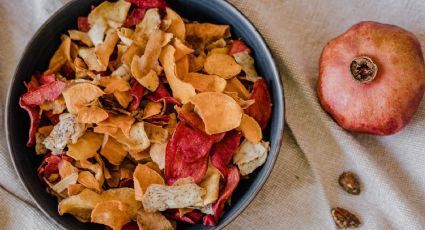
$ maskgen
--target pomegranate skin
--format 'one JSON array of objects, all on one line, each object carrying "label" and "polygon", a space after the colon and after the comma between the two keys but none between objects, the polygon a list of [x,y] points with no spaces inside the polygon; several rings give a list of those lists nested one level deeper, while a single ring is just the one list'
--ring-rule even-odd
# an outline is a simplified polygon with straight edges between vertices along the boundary
[{"label": "pomegranate skin", "polygon": [[[365,21],[354,25],[344,33],[327,43],[323,50],[320,58],[319,73],[317,88],[319,100],[324,110],[329,113],[342,128],[350,131],[381,135],[388,135],[396,133],[408,123],[416,111],[425,92],[425,66],[420,44],[414,34],[397,26],[369,21]],[[372,59],[378,69],[375,77],[370,83],[361,83],[354,79],[350,71],[350,66],[353,59],[362,56],[366,56]]]}]

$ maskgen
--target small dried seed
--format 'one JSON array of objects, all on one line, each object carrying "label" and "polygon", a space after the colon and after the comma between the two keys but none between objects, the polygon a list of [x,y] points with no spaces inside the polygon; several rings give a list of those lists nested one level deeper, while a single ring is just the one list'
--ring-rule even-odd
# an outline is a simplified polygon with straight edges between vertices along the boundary
[{"label": "small dried seed", "polygon": [[334,221],[338,228],[355,228],[359,227],[361,223],[357,216],[356,216],[347,210],[339,207],[338,207],[331,209],[332,218],[333,216]]},{"label": "small dried seed", "polygon": [[361,191],[358,176],[351,172],[343,172],[340,176],[338,181],[340,186],[347,192],[354,195],[359,195]]}]

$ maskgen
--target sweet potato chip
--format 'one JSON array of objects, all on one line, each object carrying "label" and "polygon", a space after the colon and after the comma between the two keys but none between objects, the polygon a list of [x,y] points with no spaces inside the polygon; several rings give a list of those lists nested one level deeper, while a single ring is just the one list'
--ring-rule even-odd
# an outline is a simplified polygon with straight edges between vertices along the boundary
[{"label": "sweet potato chip", "polygon": [[180,60],[176,62],[176,73],[177,77],[182,81],[189,72],[189,59],[187,55],[184,55]]},{"label": "sweet potato chip", "polygon": [[173,43],[174,48],[176,49],[175,52],[174,57],[176,61],[178,61],[183,57],[194,52],[194,50],[186,45],[182,40],[178,38],[174,38]]},{"label": "sweet potato chip", "polygon": [[161,126],[156,125],[149,123],[145,123],[145,130],[149,138],[152,143],[166,143],[168,139],[168,133],[167,129],[166,129]]},{"label": "sweet potato chip", "polygon": [[225,79],[229,79],[237,75],[241,72],[242,68],[239,64],[237,64],[233,57],[226,54],[214,53],[213,53],[208,56],[207,57],[204,64],[204,68],[207,73],[217,75]]},{"label": "sweet potato chip", "polygon": [[225,39],[221,38],[209,44],[206,48],[211,51],[212,50],[216,48],[227,48],[227,43]]},{"label": "sweet potato chip", "polygon": [[154,162],[158,165],[161,170],[165,168],[165,156],[166,144],[164,143],[154,143],[151,145],[150,152],[150,156],[153,162]]},{"label": "sweet potato chip", "polygon": [[67,35],[57,50],[50,60],[49,64],[48,69],[45,73],[45,74],[49,74],[58,72],[62,67],[64,65],[68,62],[72,63],[70,52],[71,48],[71,40]]},{"label": "sweet potato chip", "polygon": [[80,58],[76,57],[78,58],[74,59],[75,73],[75,75],[76,79],[83,78],[87,76],[88,76],[88,68],[84,61]]},{"label": "sweet potato chip", "polygon": [[227,92],[234,92],[238,94],[238,96],[242,98],[243,99],[249,99],[250,95],[249,91],[245,88],[245,86],[241,83],[237,77],[235,77],[227,80],[227,84],[224,91]]},{"label": "sweet potato chip", "polygon": [[192,55],[194,54],[190,54],[188,55],[189,61],[189,72],[197,72],[202,70],[205,62],[206,56],[202,51],[198,56]]},{"label": "sweet potato chip", "polygon": [[170,20],[170,25],[166,31],[172,33],[175,37],[183,41],[185,40],[186,34],[186,30],[185,25],[181,17],[174,11],[168,7],[166,9],[166,15],[163,20]]},{"label": "sweet potato chip", "polygon": [[106,225],[110,227],[114,230],[120,230],[127,223],[131,221],[131,220],[127,213],[128,206],[120,201],[114,200],[107,200],[109,201],[104,201],[97,203],[93,210],[91,214],[91,222],[96,223],[102,224]]},{"label": "sweet potato chip", "polygon": [[92,163],[88,160],[83,160],[77,161],[76,166],[77,167],[81,169],[85,169],[88,170],[93,173],[96,180],[102,185],[104,181],[104,165],[102,160],[98,154],[96,152],[96,155],[94,157],[97,162],[98,163]]},{"label": "sweet potato chip", "polygon": [[203,198],[203,205],[201,206],[205,206],[211,204],[217,200],[219,195],[220,185],[220,173],[214,166],[210,164],[208,168],[207,172],[205,176],[200,183],[199,186],[205,189],[206,193],[205,194],[202,198]]},{"label": "sweet potato chip", "polygon": [[121,62],[127,65],[127,66],[131,66],[132,62],[132,61],[136,55],[139,56],[144,53],[143,52],[143,51],[139,46],[134,43],[132,43],[125,51],[123,54],[121,58]]},{"label": "sweet potato chip", "polygon": [[134,151],[129,153],[129,154],[133,160],[137,161],[138,162],[144,162],[150,158],[149,149],[145,149],[145,150],[138,152],[134,152]]},{"label": "sweet potato chip", "polygon": [[90,221],[90,217],[92,211],[96,205],[98,203],[102,200],[101,196],[97,193],[89,189],[85,189],[77,194],[64,199],[59,202],[58,209],[60,215],[67,213],[74,215],[77,219],[83,222],[87,222]]},{"label": "sweet potato chip", "polygon": [[70,184],[67,189],[67,195],[70,196],[76,195],[78,194],[86,188],[83,185],[79,184]]},{"label": "sweet potato chip", "polygon": [[261,79],[261,77],[259,77],[256,71],[254,64],[254,60],[248,53],[244,52],[238,52],[240,53],[233,54],[233,56],[238,64],[243,68],[241,69],[245,72],[246,78],[246,79],[252,82],[254,82],[259,79]]},{"label": "sweet potato chip", "polygon": [[143,49],[145,49],[146,45],[147,42],[149,38],[154,32],[158,30],[161,24],[161,17],[158,11],[158,9],[153,8],[148,10],[147,10],[143,19],[141,23],[137,24],[136,27],[135,32],[132,37],[133,38],[133,42],[135,43]]},{"label": "sweet potato chip", "polygon": [[114,165],[120,165],[127,155],[127,152],[122,145],[113,138],[109,137],[106,143],[103,147],[100,152],[100,154],[108,160],[108,162]]},{"label": "sweet potato chip", "polygon": [[141,207],[142,205],[140,201],[135,200],[134,196],[135,192],[134,189],[130,188],[117,188],[115,189],[109,189],[103,192],[102,195],[102,199],[105,200],[118,200],[128,205],[128,211],[127,211],[129,215],[132,220],[136,220],[137,216],[137,212]]},{"label": "sweet potato chip", "polygon": [[77,182],[78,174],[79,173],[75,172],[61,179],[60,181],[53,185],[45,178],[44,178],[46,183],[52,190],[58,194],[60,194],[65,190],[67,189],[69,185],[74,184]]},{"label": "sweet potato chip", "polygon": [[117,30],[109,30],[103,43],[96,45],[95,49],[95,53],[97,57],[97,59],[102,68],[101,67],[101,71],[105,71],[108,67],[109,59],[115,48],[115,46],[119,39],[118,35],[116,31]]},{"label": "sweet potato chip", "polygon": [[92,173],[91,173],[87,171],[83,171],[78,174],[78,182],[84,186],[89,189],[91,189],[99,193],[102,191],[101,186]]},{"label": "sweet potato chip", "polygon": [[245,140],[241,145],[236,153],[233,157],[233,163],[238,165],[239,170],[241,175],[243,176],[247,175],[251,173],[265,162],[267,158],[267,154],[269,147],[269,143],[264,141],[257,143],[250,142],[249,140]]},{"label": "sweet potato chip", "polygon": [[91,106],[89,107],[84,107],[79,110],[77,117],[77,122],[82,123],[98,123],[108,118],[108,113],[104,110],[96,106]]},{"label": "sweet potato chip", "polygon": [[95,48],[80,48],[78,51],[79,56],[83,59],[87,66],[89,70],[100,71],[102,71],[103,68],[98,61],[97,58],[95,51]]},{"label": "sweet potato chip", "polygon": [[64,90],[62,94],[65,100],[66,105],[69,112],[74,114],[78,114],[79,110],[84,106],[92,102],[105,93],[98,87],[92,84],[88,83],[80,83],[72,86],[71,86],[65,90]]},{"label": "sweet potato chip", "polygon": [[221,92],[225,89],[227,82],[222,78],[215,75],[207,75],[199,73],[193,72],[191,72],[184,77],[184,81],[190,83],[197,90],[201,92]]},{"label": "sweet potato chip", "polygon": [[235,130],[230,131],[226,133],[226,134],[222,140],[214,145],[211,151],[211,162],[220,172],[223,178],[227,178],[228,171],[228,167],[231,162],[233,156],[237,151],[240,144],[241,137],[241,133]]},{"label": "sweet potato chip", "polygon": [[253,90],[249,99],[255,100],[255,103],[248,107],[245,111],[246,114],[254,118],[258,123],[262,129],[266,128],[271,116],[272,108],[272,104],[270,94],[267,87],[266,81],[263,79],[259,79],[254,83]]},{"label": "sweet potato chip", "polygon": [[76,41],[80,41],[89,47],[93,46],[93,44],[89,36],[88,37],[88,33],[77,30],[68,30],[68,33],[71,39]]},{"label": "sweet potato chip", "polygon": [[228,48],[226,47],[223,47],[219,48],[214,48],[210,50],[209,54],[214,54],[212,53],[219,54],[228,54]]},{"label": "sweet potato chip", "polygon": [[138,164],[135,170],[133,175],[134,185],[135,195],[135,199],[138,200],[142,201],[143,196],[149,186],[153,184],[165,184],[164,180],[161,175],[156,172],[156,171],[145,165],[139,164]]},{"label": "sweet potato chip", "polygon": [[206,173],[208,166],[208,158],[211,147],[213,143],[209,136],[199,131],[186,126],[180,122],[177,126],[173,134],[166,147],[165,168],[165,177],[168,184],[173,184],[177,179],[189,177],[194,178],[195,182],[199,183]]},{"label": "sweet potato chip", "polygon": [[191,103],[195,105],[195,111],[199,114],[203,121],[205,125],[205,129],[206,133],[210,135],[225,132],[233,129],[239,127],[241,121],[242,115],[242,110],[238,104],[230,97],[224,94],[215,92],[206,92],[198,94],[190,99]]},{"label": "sweet potato chip", "polygon": [[92,26],[100,18],[104,19],[106,20],[109,27],[113,28],[117,28],[121,26],[123,24],[127,17],[128,12],[132,4],[124,0],[120,0],[115,2],[111,2],[105,1],[103,2],[91,11],[91,12],[88,16],[88,23]]},{"label": "sweet potato chip", "polygon": [[123,108],[127,108],[130,103],[133,99],[133,98],[128,91],[119,92],[121,91],[115,91],[113,94],[115,98],[118,102]]},{"label": "sweet potato chip", "polygon": [[154,70],[150,70],[146,75],[140,78],[140,77],[135,76],[135,79],[143,86],[153,92],[158,88],[159,84],[159,79],[157,74]]},{"label": "sweet potato chip", "polygon": [[108,126],[117,128],[121,129],[124,135],[128,137],[129,137],[130,133],[131,127],[135,120],[134,117],[127,115],[114,115],[116,116],[111,116],[106,120],[99,123],[97,124],[100,126]]},{"label": "sweet potato chip", "polygon": [[243,113],[242,118],[240,125],[238,129],[240,129],[244,137],[248,140],[254,143],[259,143],[262,139],[262,132],[261,128],[255,119],[249,116],[249,115],[244,114]]},{"label": "sweet potato chip", "polygon": [[145,211],[143,208],[138,211],[137,223],[140,230],[173,230],[174,228],[171,222],[164,216],[159,212],[155,212],[153,213]]},{"label": "sweet potato chip", "polygon": [[58,168],[60,177],[63,178],[64,178],[74,173],[77,173],[78,175],[78,169],[72,165],[69,161],[65,160],[61,160],[58,164]]},{"label": "sweet potato chip", "polygon": [[230,25],[219,25],[208,23],[189,23],[185,25],[186,27],[186,40],[191,44],[197,49],[203,50],[206,44],[208,44],[221,38],[226,38],[230,37]]},{"label": "sweet potato chip", "polygon": [[168,45],[164,47],[159,59],[164,68],[165,74],[170,86],[173,93],[173,97],[177,98],[180,102],[184,103],[188,102],[190,98],[196,94],[195,90],[191,84],[181,81],[176,75],[176,64],[174,59],[174,55],[175,51],[174,47]]},{"label": "sweet potato chip", "polygon": [[94,156],[97,152],[97,151],[100,147],[101,146],[103,137],[101,135],[91,132],[87,131],[83,136],[81,136],[75,144],[71,143],[68,144],[68,150],[67,155],[71,156],[73,159],[78,160],[85,160]]},{"label": "sweet potato chip", "polygon": [[223,92],[227,95],[231,97],[240,105],[242,109],[246,109],[247,108],[256,102],[255,101],[254,99],[249,100],[245,100],[239,97],[239,94],[236,92]]},{"label": "sweet potato chip", "polygon": [[99,85],[105,87],[104,91],[106,94],[110,94],[115,92],[117,91],[121,92],[130,90],[130,87],[129,83],[122,78],[118,76],[111,76],[109,77],[104,77],[100,78],[99,83]]},{"label": "sweet potato chip", "polygon": [[151,184],[146,190],[142,200],[144,210],[149,212],[162,211],[172,208],[182,208],[194,206],[198,206],[203,203],[202,197],[205,193],[205,190],[197,185],[192,180],[190,183],[186,183],[181,185],[175,185],[171,186],[156,184]]}]

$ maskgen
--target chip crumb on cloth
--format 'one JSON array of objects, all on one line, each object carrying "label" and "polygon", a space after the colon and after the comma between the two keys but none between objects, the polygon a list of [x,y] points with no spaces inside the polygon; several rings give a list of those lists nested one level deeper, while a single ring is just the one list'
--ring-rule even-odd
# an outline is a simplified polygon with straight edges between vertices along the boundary
[{"label": "chip crumb on cloth", "polygon": [[[271,110],[270,96],[265,82],[255,71],[252,51],[242,40],[232,40],[229,25],[218,25],[207,23],[189,22],[167,6],[164,0],[121,0],[114,2],[104,2],[93,8],[88,17],[78,17],[78,29],[68,31],[69,36],[62,35],[62,43],[52,57],[48,69],[42,74],[35,74],[27,84],[27,92],[20,97],[20,106],[28,112],[31,119],[28,146],[36,146],[36,153],[45,156],[37,172],[48,193],[59,198],[59,215],[70,214],[80,221],[103,224],[112,229],[124,229],[137,226],[142,229],[175,229],[175,220],[194,224],[204,220],[202,224],[216,226],[226,204],[239,183],[240,175],[247,175],[263,164],[267,156],[268,142],[263,140],[262,129],[267,125]],[[258,113],[257,109],[264,109],[265,114]]]}]

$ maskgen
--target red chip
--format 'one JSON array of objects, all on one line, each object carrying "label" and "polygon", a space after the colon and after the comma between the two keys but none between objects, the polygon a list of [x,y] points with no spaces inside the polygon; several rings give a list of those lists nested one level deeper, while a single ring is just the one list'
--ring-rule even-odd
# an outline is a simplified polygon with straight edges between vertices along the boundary
[{"label": "red chip", "polygon": [[55,75],[53,74],[44,74],[40,76],[39,81],[41,85],[49,84],[50,83],[55,81],[56,79],[55,80]]},{"label": "red chip", "polygon": [[30,122],[29,137],[26,146],[28,147],[32,147],[35,143],[35,137],[38,127],[40,123],[40,110],[38,106],[31,106],[24,103],[23,103],[22,99],[22,95],[19,100],[19,103],[20,107],[27,111],[28,114],[30,118]]},{"label": "red chip", "polygon": [[229,171],[227,178],[227,182],[217,202],[213,204],[213,207],[214,215],[206,215],[203,220],[203,224],[206,225],[215,226],[218,222],[221,214],[224,208],[224,206],[226,202],[231,196],[236,188],[240,180],[240,175],[238,170],[236,166],[233,166]]},{"label": "red chip", "polygon": [[262,129],[266,127],[270,119],[271,114],[272,110],[272,104],[270,94],[267,87],[266,81],[264,79],[260,79],[254,82],[253,90],[249,99],[253,99],[256,101],[252,105],[245,109],[245,112],[256,120]]},{"label": "red chip", "polygon": [[27,89],[27,91],[32,91],[38,88],[39,87],[39,83],[37,79],[33,74],[30,81],[31,82],[26,83],[25,81],[24,84]]},{"label": "red chip", "polygon": [[147,95],[146,98],[151,101],[156,102],[160,102],[164,101],[168,104],[172,104],[181,106],[182,104],[176,99],[172,97],[161,81],[157,89],[153,92]]},{"label": "red chip", "polygon": [[41,86],[34,90],[30,91],[26,93],[21,96],[22,104],[27,105],[39,105],[46,101],[52,101],[54,100],[61,95],[62,91],[66,86],[66,83],[65,83],[61,81],[54,81],[47,84]]},{"label": "red chip", "polygon": [[136,81],[134,81],[130,90],[129,93],[133,98],[133,99],[128,109],[131,111],[132,111],[136,110],[139,106],[143,96],[144,92],[144,88],[141,84]]},{"label": "red chip", "polygon": [[245,53],[251,54],[252,52],[250,48],[243,42],[240,40],[234,40],[229,49],[228,54],[231,55],[242,52],[247,52]]},{"label": "red chip", "polygon": [[125,27],[130,27],[134,26],[138,24],[143,20],[145,13],[146,9],[136,8],[134,9],[133,9],[131,13],[128,15],[126,20],[123,25]]},{"label": "red chip", "polygon": [[228,166],[239,146],[241,137],[242,136],[240,132],[235,130],[227,132],[223,139],[212,147],[211,154],[211,162],[222,174],[223,178],[227,178],[228,170],[229,172]]},{"label": "red chip", "polygon": [[173,134],[166,147],[165,168],[165,177],[168,184],[173,184],[176,180],[180,178],[193,177],[195,183],[199,183],[202,179],[206,172],[208,167],[208,160],[209,154],[213,141],[205,134],[198,130],[189,127],[180,122],[179,121]]},{"label": "red chip", "polygon": [[88,22],[88,17],[84,17],[80,16],[79,18],[78,16],[77,22],[78,26],[78,30],[82,31],[83,32],[88,32],[90,30],[90,26]]},{"label": "red chip", "polygon": [[[41,181],[44,182],[43,177],[47,179],[53,174],[58,173],[59,173],[59,164],[64,160],[71,162],[72,162],[72,158],[64,154],[54,155],[53,155],[49,153],[45,155],[43,160],[37,170],[38,175]],[[58,180],[60,179],[59,177]]]},{"label": "red chip", "polygon": [[200,221],[203,215],[199,210],[194,210],[190,212],[185,214],[186,215],[181,216],[179,210],[177,209],[169,209],[171,210],[167,210],[164,214],[167,218],[178,220],[191,224],[195,224]]},{"label": "red chip", "polygon": [[165,0],[126,0],[131,3],[132,3],[137,6],[143,9],[157,8],[160,9],[164,10],[167,5],[166,4]]},{"label": "red chip", "polygon": [[134,188],[134,183],[132,178],[124,178],[120,180],[118,187],[123,188],[121,187]]}]

